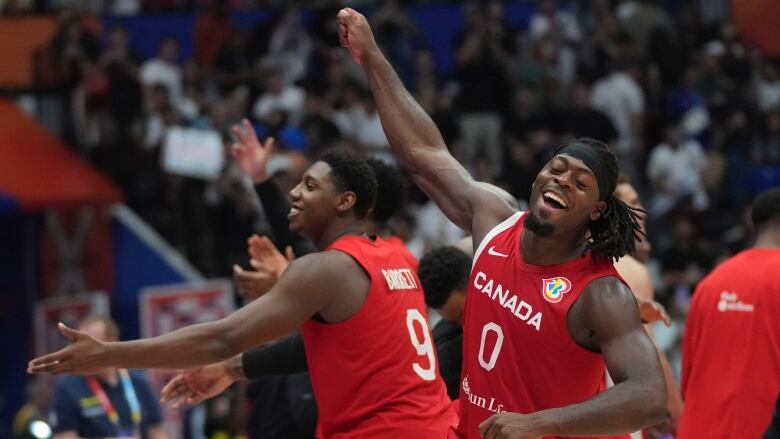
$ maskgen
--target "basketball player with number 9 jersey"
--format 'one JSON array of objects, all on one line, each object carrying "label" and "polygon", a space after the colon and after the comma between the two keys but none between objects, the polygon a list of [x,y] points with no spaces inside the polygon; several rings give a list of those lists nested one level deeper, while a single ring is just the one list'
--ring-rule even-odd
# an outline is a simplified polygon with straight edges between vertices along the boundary
[{"label": "basketball player with number 9 jersey", "polygon": [[302,330],[312,382],[318,406],[318,436],[336,438],[389,438],[442,439],[449,427],[458,422],[439,372],[433,340],[427,322],[427,313],[422,290],[414,268],[415,258],[405,250],[378,237],[345,236],[332,243],[328,250],[344,252],[356,260],[371,279],[370,289],[360,310],[348,320],[338,323],[322,323],[312,319],[304,324]]}]

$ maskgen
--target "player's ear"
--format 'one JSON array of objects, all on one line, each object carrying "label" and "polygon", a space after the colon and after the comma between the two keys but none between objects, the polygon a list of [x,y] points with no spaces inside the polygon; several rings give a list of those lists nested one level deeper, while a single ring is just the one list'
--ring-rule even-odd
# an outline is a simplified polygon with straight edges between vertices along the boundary
[{"label": "player's ear", "polygon": [[347,191],[341,193],[338,199],[336,207],[338,212],[342,213],[348,211],[353,208],[357,201],[357,197],[355,193],[351,191]]},{"label": "player's ear", "polygon": [[599,201],[593,211],[591,212],[590,217],[591,221],[596,221],[602,217],[603,213],[606,208],[606,203],[603,201]]}]

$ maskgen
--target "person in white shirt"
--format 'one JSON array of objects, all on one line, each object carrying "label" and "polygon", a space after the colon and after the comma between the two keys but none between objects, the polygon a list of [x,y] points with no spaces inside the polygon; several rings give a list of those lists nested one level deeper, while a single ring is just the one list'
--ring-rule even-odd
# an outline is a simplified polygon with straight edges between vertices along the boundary
[{"label": "person in white shirt", "polygon": [[701,173],[706,167],[707,160],[705,152],[699,143],[694,139],[683,139],[678,123],[669,123],[666,128],[664,141],[655,147],[650,154],[647,169],[647,175],[656,191],[656,196],[652,199],[648,210],[651,216],[661,216],[675,206],[678,201],[687,196],[691,197],[694,209],[701,211],[709,207],[709,199],[701,178]]},{"label": "person in white shirt", "polygon": [[582,37],[579,25],[575,17],[567,11],[558,10],[556,0],[541,0],[539,4],[539,11],[531,17],[529,28],[529,36],[543,51],[548,52],[555,61],[555,71],[558,81],[565,85],[571,84],[576,77],[577,69],[576,45],[581,41]]},{"label": "person in white shirt", "polygon": [[645,109],[644,94],[635,77],[635,66],[621,66],[608,75],[600,79],[594,84],[591,94],[591,103],[594,108],[604,113],[611,121],[618,133],[618,138],[616,143],[612,145],[619,159],[621,170],[629,175],[634,181],[638,181],[638,171],[636,167],[636,157],[642,148],[641,143],[642,123]]},{"label": "person in white shirt", "polygon": [[189,119],[195,117],[199,110],[196,104],[183,96],[183,88],[182,69],[178,63],[179,49],[179,42],[174,37],[165,37],[160,42],[158,50],[158,56],[150,59],[143,63],[140,70],[140,80],[144,87],[145,93],[149,92],[154,85],[162,85],[167,89],[170,102],[183,116]]},{"label": "person in white shirt", "polygon": [[262,121],[276,111],[282,111],[288,116],[288,120],[291,125],[297,126],[302,116],[306,95],[303,89],[291,84],[286,84],[282,71],[275,67],[268,66],[264,76],[264,92],[255,102],[252,109],[252,115],[257,119]]}]

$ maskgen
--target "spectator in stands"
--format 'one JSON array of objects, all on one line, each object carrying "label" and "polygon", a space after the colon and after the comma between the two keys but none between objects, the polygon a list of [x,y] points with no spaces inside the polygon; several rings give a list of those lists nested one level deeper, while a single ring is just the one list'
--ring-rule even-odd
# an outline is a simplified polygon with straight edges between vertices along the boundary
[{"label": "spectator in stands", "polygon": [[169,101],[185,118],[190,119],[197,115],[197,106],[183,96],[183,73],[178,61],[179,53],[179,41],[172,37],[165,37],[159,42],[158,56],[148,60],[141,66],[140,79],[144,87],[144,96],[146,96],[154,85],[163,85],[168,91]]},{"label": "spectator in stands", "polygon": [[601,111],[591,107],[590,89],[584,82],[577,82],[572,87],[568,105],[558,110],[554,120],[558,126],[552,129],[565,138],[589,137],[602,140],[610,144],[614,144],[618,134],[611,120]]},{"label": "spectator in stands", "polygon": [[770,62],[766,61],[758,64],[755,69],[754,86],[754,92],[758,101],[758,106],[761,111],[768,112],[780,108],[780,77],[777,66]]},{"label": "spectator in stands", "polygon": [[529,36],[541,51],[545,52],[547,58],[551,60],[554,74],[558,84],[565,87],[569,85],[575,80],[577,69],[577,47],[582,37],[579,25],[575,17],[566,11],[559,10],[555,0],[539,0],[538,5],[538,12],[531,17],[529,28]]},{"label": "spectator in stands", "polygon": [[685,198],[690,197],[694,210],[701,211],[709,206],[709,199],[702,182],[701,176],[707,164],[705,154],[700,144],[693,138],[685,138],[678,123],[673,121],[666,124],[664,141],[655,147],[650,155],[647,167],[647,175],[656,192],[649,206],[649,213],[654,216],[662,216]]},{"label": "spectator in stands", "polygon": [[374,35],[376,40],[383,48],[384,52],[399,73],[399,77],[406,83],[410,83],[414,48],[418,30],[414,23],[401,9],[397,0],[381,0],[375,13],[369,18],[375,31]]},{"label": "spectator in stands", "polygon": [[252,115],[257,119],[269,125],[274,125],[271,121],[274,117],[273,112],[278,111],[283,112],[293,126],[297,126],[302,116],[305,99],[305,91],[296,85],[290,84],[285,81],[284,73],[279,66],[268,65],[261,74],[264,84],[264,91],[253,104],[252,111]]},{"label": "spectator in stands", "polygon": [[307,72],[309,58],[312,50],[312,42],[301,20],[301,12],[296,9],[290,9],[283,15],[270,36],[268,52],[265,58],[274,63],[281,73],[284,82],[287,86],[295,83],[304,77]]},{"label": "spectator in stands", "polygon": [[500,40],[490,33],[486,25],[486,16],[478,4],[471,3],[466,5],[466,28],[458,37],[456,43],[454,78],[460,88],[456,100],[456,106],[460,113],[459,122],[462,151],[459,155],[465,166],[473,171],[475,159],[480,153],[486,157],[495,176],[499,173],[502,159],[501,148],[501,137],[502,123],[500,114],[506,107],[507,87],[504,64],[508,58]]},{"label": "spectator in stands", "polygon": [[199,67],[207,70],[213,67],[215,59],[222,50],[227,44],[231,37],[233,31],[230,19],[230,8],[227,2],[215,0],[207,0],[204,12],[199,15],[195,23],[194,34],[195,58]]},{"label": "spectator in stands", "polygon": [[639,170],[637,167],[639,155],[643,148],[643,130],[645,111],[645,100],[644,93],[638,82],[639,73],[638,66],[634,64],[629,65],[619,62],[609,75],[598,80],[592,88],[591,101],[593,107],[608,116],[618,133],[617,141],[612,145],[613,149],[618,157],[621,170],[630,176],[632,181],[638,181]]}]

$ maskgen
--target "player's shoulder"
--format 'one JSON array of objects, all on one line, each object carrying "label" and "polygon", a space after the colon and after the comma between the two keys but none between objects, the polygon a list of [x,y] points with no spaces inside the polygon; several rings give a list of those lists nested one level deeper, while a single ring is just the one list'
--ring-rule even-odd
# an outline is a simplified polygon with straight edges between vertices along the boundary
[{"label": "player's shoulder", "polygon": [[516,198],[511,194],[505,190],[495,185],[479,181],[474,181],[474,191],[473,202],[475,206],[474,216],[501,217],[505,217],[514,213],[519,209],[519,204]]},{"label": "player's shoulder", "polygon": [[329,249],[331,250],[313,253],[298,258],[291,263],[289,268],[293,268],[296,271],[304,271],[310,275],[325,276],[332,274],[338,274],[333,270],[347,270],[358,265],[353,256],[341,249]]},{"label": "player's shoulder", "polygon": [[582,296],[585,302],[586,306],[601,309],[616,309],[627,306],[636,308],[636,299],[629,288],[622,279],[615,276],[605,276],[590,281],[583,291]]}]

